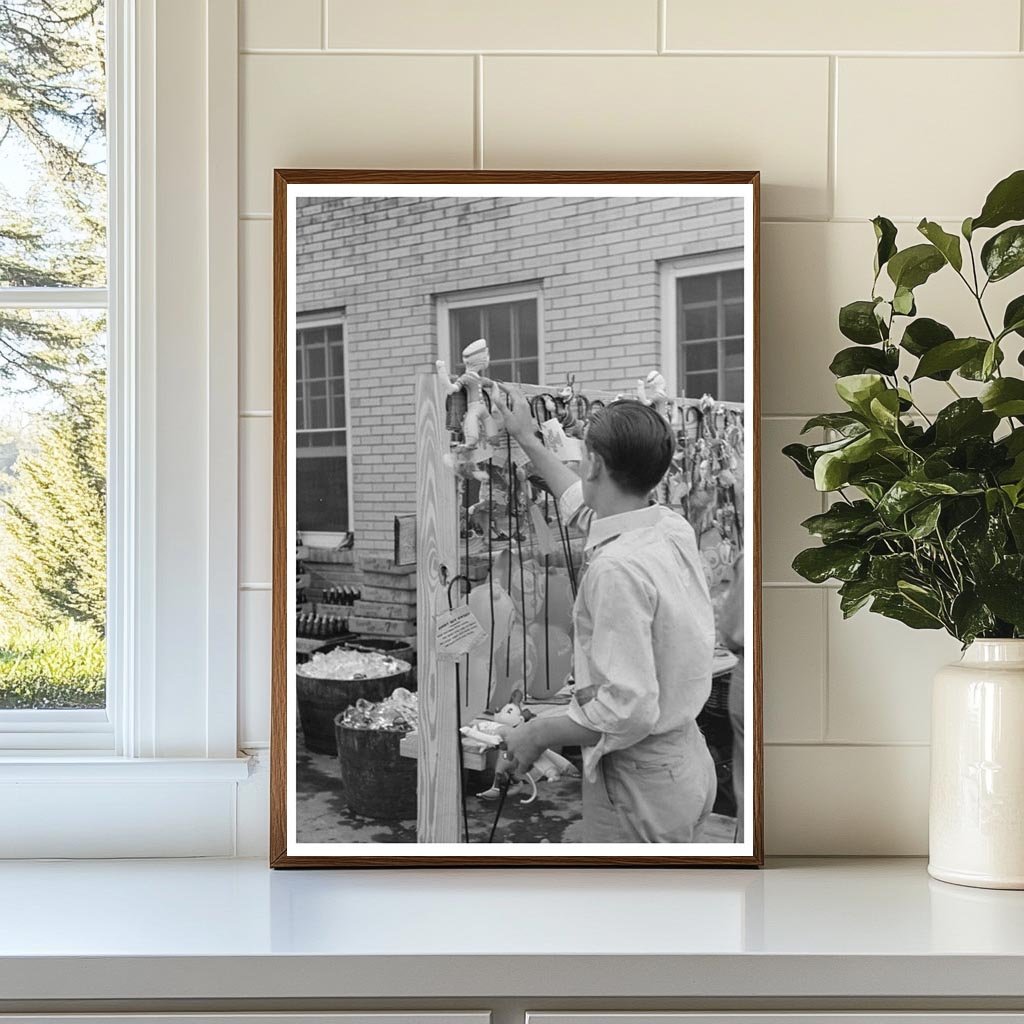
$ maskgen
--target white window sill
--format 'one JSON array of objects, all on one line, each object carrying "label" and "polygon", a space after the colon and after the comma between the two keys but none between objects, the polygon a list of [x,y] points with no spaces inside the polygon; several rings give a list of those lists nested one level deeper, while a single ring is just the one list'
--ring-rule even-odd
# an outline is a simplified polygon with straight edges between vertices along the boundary
[{"label": "white window sill", "polygon": [[169,782],[243,782],[251,773],[252,758],[243,756],[234,758],[129,758],[106,755],[91,755],[75,752],[69,755],[32,753],[0,755],[0,783],[43,782]]}]

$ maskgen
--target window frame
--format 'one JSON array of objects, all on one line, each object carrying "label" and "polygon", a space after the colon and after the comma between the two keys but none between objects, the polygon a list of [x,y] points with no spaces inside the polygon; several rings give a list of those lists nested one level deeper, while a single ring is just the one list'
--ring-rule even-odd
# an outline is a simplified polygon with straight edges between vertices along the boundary
[{"label": "window frame", "polygon": [[123,314],[124,288],[111,284],[125,273],[132,230],[127,199],[134,167],[127,159],[130,149],[130,123],[135,109],[128,101],[133,71],[133,46],[127,32],[132,24],[132,0],[105,0],[107,139],[107,185],[106,286],[98,287],[74,287],[0,288],[0,308],[60,311],[105,311],[107,319],[107,538],[107,599],[105,708],[99,709],[0,709],[0,753],[75,754],[114,755],[119,745],[116,725],[123,698],[125,599],[123,588],[112,586],[115,572],[121,573],[124,560],[123,516],[117,514],[134,482],[120,473],[121,447],[126,437],[124,379],[131,352]]},{"label": "window frame", "polygon": [[[682,384],[679,378],[677,282],[680,278],[703,276],[734,270],[745,270],[742,248],[732,248],[723,250],[673,258],[658,262],[661,315],[661,371],[667,382],[671,393],[682,394]],[[721,383],[722,366],[720,361],[717,367]],[[746,286],[744,282],[744,308],[746,303]]]},{"label": "window frame", "polygon": [[[345,409],[345,428],[346,485],[348,492],[348,530],[336,532],[330,531],[300,531],[304,545],[311,548],[328,549],[335,548],[345,540],[347,535],[355,532],[356,522],[353,495],[353,439],[351,423],[350,372],[351,367],[348,325],[344,308],[297,314],[295,346],[298,347],[298,333],[302,329],[341,326],[345,368],[344,381]],[[296,447],[296,458],[301,457]]]},{"label": "window frame", "polygon": [[449,370],[454,374],[458,369],[452,365],[450,314],[453,310],[477,306],[494,305],[519,301],[535,300],[537,308],[537,356],[538,382],[543,383],[545,376],[545,343],[543,285],[540,280],[505,285],[467,289],[435,294],[434,298],[437,332],[437,358],[444,361]]}]

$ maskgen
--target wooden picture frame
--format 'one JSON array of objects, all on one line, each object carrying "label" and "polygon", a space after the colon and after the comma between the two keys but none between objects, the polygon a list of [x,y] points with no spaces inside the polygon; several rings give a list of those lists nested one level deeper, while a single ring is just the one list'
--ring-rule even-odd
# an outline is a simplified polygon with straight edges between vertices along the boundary
[{"label": "wooden picture frame", "polygon": [[[274,329],[274,397],[273,398],[273,599],[272,600],[271,867],[759,866],[763,863],[763,741],[762,740],[759,328],[759,175],[757,171],[690,172],[275,170],[273,228],[274,228],[273,330]],[[406,444],[401,461],[376,469],[375,481],[392,472],[403,481],[402,507],[364,515],[353,490],[353,452],[360,452],[360,430],[368,447],[375,435],[375,422],[387,430],[383,408],[374,420],[368,391],[351,382],[350,337],[357,337],[357,345],[374,345],[374,320],[365,314],[367,294],[344,294],[340,270],[346,259],[355,260],[357,232],[365,231],[366,217],[344,219],[357,200],[373,199],[398,217],[405,216],[403,224],[416,225],[417,210],[430,209],[429,202],[460,201],[460,222],[483,254],[487,229],[473,232],[471,226],[478,211],[482,223],[488,202],[498,211],[498,196],[511,203],[593,201],[611,211],[617,202],[636,204],[638,231],[653,238],[659,221],[658,211],[685,207],[693,216],[702,218],[683,246],[665,231],[663,244],[647,243],[642,266],[648,276],[636,290],[648,304],[643,315],[660,324],[662,368],[691,350],[678,348],[684,338],[681,322],[705,309],[699,302],[687,306],[678,282],[696,268],[726,282],[728,269],[740,267],[742,334],[738,371],[736,370],[736,336],[722,341],[726,284],[718,284],[717,300],[707,300],[708,309],[717,301],[718,388],[736,386],[736,376],[722,384],[730,368],[741,375],[742,408],[732,422],[740,423],[740,474],[743,491],[736,490],[732,509],[738,545],[745,557],[745,651],[741,650],[741,666],[745,663],[743,805],[739,808],[737,840],[687,845],[671,843],[668,849],[627,843],[597,850],[534,841],[501,845],[459,842],[470,834],[464,796],[461,805],[464,830],[459,821],[453,827],[453,808],[459,807],[460,782],[465,783],[464,746],[457,741],[456,719],[469,704],[456,706],[448,694],[462,692],[454,662],[438,660],[434,646],[437,617],[447,600],[451,605],[453,581],[474,555],[460,563],[462,545],[469,542],[468,513],[460,538],[454,477],[444,457],[450,454],[456,417],[432,367],[433,356],[454,351],[454,339],[445,347],[452,308],[466,304],[460,282],[444,274],[419,289],[416,316],[408,319],[411,343],[399,369],[400,383],[386,392],[400,395],[403,401],[415,401],[416,488],[410,483],[412,459]],[[297,557],[289,554],[296,539],[299,457],[296,436],[302,432],[304,445],[320,443],[312,436],[318,429],[335,443],[340,435],[345,444],[330,450],[345,453],[332,457],[335,487],[347,472],[345,508],[349,517],[342,534],[355,551],[321,551],[315,570],[298,581],[309,584],[314,592],[319,581],[322,603],[345,589],[332,586],[346,571],[374,583],[364,588],[373,601],[359,599],[348,622],[384,624],[365,612],[388,607],[389,594],[395,597],[394,636],[410,639],[409,613],[416,616],[415,654],[419,674],[419,720],[416,728],[416,840],[347,839],[328,843],[301,838],[296,824],[296,780],[298,756],[296,690]],[[334,282],[320,290],[316,302],[303,302],[296,279],[296,202],[306,203],[303,209],[340,211],[342,234],[325,260],[317,279]],[[532,250],[532,256],[516,261],[503,254],[505,274],[477,275],[464,287],[470,297],[493,293],[510,304],[534,293],[543,294],[553,256]],[[301,381],[295,368],[300,343],[307,368],[315,347],[317,370],[344,352],[344,380],[329,369],[322,370],[327,382],[306,371]],[[341,401],[341,387],[344,382],[344,422],[324,420],[319,405],[322,390]],[[645,367],[638,364],[631,377],[622,372],[610,392],[604,387],[580,386],[612,400],[617,390],[625,394]],[[408,246],[394,245],[394,278],[408,278],[413,272],[405,268],[418,257]],[[399,551],[400,518],[403,551],[408,551],[408,529],[411,521],[416,531],[416,574],[400,563]],[[544,374],[545,325],[538,313],[535,331],[537,375]],[[681,418],[700,413],[699,401],[681,398],[665,414]],[[522,583],[523,672],[529,678],[525,581]],[[376,275],[373,297],[388,294],[391,275],[386,261]],[[509,566],[517,549],[521,572],[526,529],[517,526],[516,541],[508,540]],[[707,381],[708,370],[694,370],[684,377],[684,367],[672,365],[672,377],[699,384]],[[717,215],[714,199],[731,198],[734,216]],[[551,394],[551,388],[566,381],[540,379],[531,394]],[[316,506],[307,514],[314,526],[302,533],[321,534]],[[723,240],[727,222],[741,246],[729,248]],[[465,694],[458,701],[470,701],[469,660],[462,680]],[[572,544],[565,553],[565,573],[574,573]],[[314,328],[301,327],[300,312],[315,304],[308,321]],[[548,288],[543,300],[562,301],[558,288]],[[331,771],[324,754],[319,762],[320,778]],[[728,403],[706,406],[706,416],[719,413]],[[395,339],[382,337],[380,358]],[[493,555],[489,550],[486,572],[494,577]],[[378,495],[362,504],[377,507],[385,501]],[[517,365],[514,342],[509,341],[511,367]],[[729,540],[722,541],[723,558],[728,561]],[[678,424],[680,451],[687,444]],[[605,248],[613,256],[618,250],[614,241]],[[367,538],[368,554],[362,554],[361,537]],[[494,536],[494,528],[488,518],[487,538]],[[335,806],[345,806],[342,797],[332,797]],[[533,224],[545,220],[532,212]],[[296,405],[297,386],[303,412]],[[533,338],[526,327],[520,337]],[[493,651],[489,655],[488,668],[494,665]],[[702,215],[696,204],[707,203]],[[416,507],[408,508],[413,492]],[[306,254],[303,267],[312,266]]]}]

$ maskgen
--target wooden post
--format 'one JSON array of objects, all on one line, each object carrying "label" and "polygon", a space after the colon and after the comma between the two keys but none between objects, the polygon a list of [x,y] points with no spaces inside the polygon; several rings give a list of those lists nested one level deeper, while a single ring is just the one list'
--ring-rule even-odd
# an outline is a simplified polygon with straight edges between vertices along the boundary
[{"label": "wooden post", "polygon": [[442,459],[449,450],[449,437],[445,424],[445,397],[437,374],[425,372],[417,377],[416,394],[417,466],[417,644],[419,719],[417,842],[422,843],[452,843],[460,841],[459,766],[454,663],[436,658],[435,616],[448,607],[447,596],[448,583],[458,574],[458,524],[454,478]]}]

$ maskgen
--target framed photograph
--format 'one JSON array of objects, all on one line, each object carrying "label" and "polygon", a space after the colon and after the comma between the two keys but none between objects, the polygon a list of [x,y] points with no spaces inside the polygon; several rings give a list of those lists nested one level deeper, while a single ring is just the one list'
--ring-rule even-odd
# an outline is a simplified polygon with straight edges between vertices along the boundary
[{"label": "framed photograph", "polygon": [[762,772],[758,427],[759,173],[277,170],[274,207],[274,515],[271,865],[276,867],[758,865],[762,864]]}]

